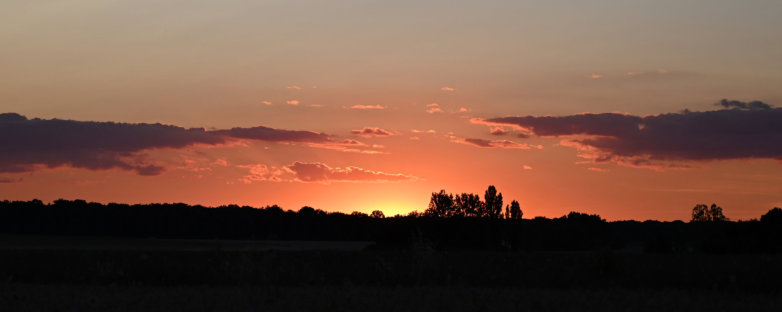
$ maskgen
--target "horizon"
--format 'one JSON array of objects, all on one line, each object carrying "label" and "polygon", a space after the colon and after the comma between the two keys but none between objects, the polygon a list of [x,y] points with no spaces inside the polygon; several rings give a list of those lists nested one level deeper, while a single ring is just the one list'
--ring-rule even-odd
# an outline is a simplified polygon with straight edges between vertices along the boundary
[{"label": "horizon", "polygon": [[219,3],[162,1],[129,3],[92,1],[0,4],[0,45],[0,54],[0,196],[0,200],[65,199],[104,203],[180,203],[213,207],[232,204],[256,207],[275,205],[294,211],[306,205],[329,212],[383,211],[387,216],[425,210],[432,192],[481,194],[488,185],[495,185],[507,204],[517,199],[526,217],[559,217],[571,211],[598,215],[608,220],[689,220],[693,205],[717,203],[731,220],[751,220],[782,204],[782,39],[782,32],[782,3],[771,1],[659,1],[644,3],[610,0],[597,3],[491,1],[483,3],[434,1],[409,3],[292,1],[253,3],[233,0]]}]

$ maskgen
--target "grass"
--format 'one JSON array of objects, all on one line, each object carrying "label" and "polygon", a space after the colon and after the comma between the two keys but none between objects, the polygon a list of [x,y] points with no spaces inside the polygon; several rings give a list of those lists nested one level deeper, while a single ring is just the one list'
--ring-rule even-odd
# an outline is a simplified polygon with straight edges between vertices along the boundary
[{"label": "grass", "polygon": [[782,304],[782,296],[766,294],[752,294],[730,291],[711,290],[575,289],[541,289],[446,287],[363,287],[351,285],[320,287],[233,287],[175,286],[171,287],[120,285],[79,285],[59,284],[53,285],[15,284],[0,286],[0,305],[5,311],[258,311],[544,311],[777,311]]}]

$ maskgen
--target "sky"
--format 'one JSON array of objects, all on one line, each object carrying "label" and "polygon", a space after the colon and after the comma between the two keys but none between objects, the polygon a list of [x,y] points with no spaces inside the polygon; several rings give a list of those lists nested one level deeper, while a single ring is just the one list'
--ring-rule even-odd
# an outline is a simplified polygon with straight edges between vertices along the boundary
[{"label": "sky", "polygon": [[626,1],[293,1],[170,1],[71,1],[4,1],[0,7],[0,199],[52,201],[59,198],[128,203],[180,202],[213,206],[228,204],[259,206],[275,204],[294,211],[305,205],[328,211],[384,211],[387,216],[425,210],[432,191],[483,193],[488,185],[495,185],[506,201],[519,200],[525,217],[557,217],[572,211],[596,213],[609,220],[688,220],[694,205],[717,203],[732,220],[756,218],[782,202],[782,25],[781,1]]}]

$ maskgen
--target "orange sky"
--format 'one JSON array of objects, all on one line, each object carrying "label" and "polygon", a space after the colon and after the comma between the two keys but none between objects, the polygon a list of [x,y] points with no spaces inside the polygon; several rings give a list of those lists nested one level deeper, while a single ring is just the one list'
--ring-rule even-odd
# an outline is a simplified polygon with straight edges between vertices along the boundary
[{"label": "orange sky", "polygon": [[[782,206],[782,155],[775,146],[782,146],[777,106],[782,105],[782,40],[782,4],[776,1],[660,1],[641,3],[616,0],[585,4],[558,1],[491,1],[479,3],[443,1],[379,3],[375,2],[265,1],[259,5],[240,1],[137,1],[131,2],[83,1],[0,4],[0,112],[24,115],[25,121],[0,118],[0,150],[0,200],[76,198],[100,202],[276,205],[295,210],[305,205],[330,211],[384,211],[387,215],[425,209],[432,191],[483,193],[488,185],[495,184],[507,202],[518,199],[526,216],[560,216],[570,211],[597,213],[607,219],[688,219],[693,205],[718,203],[731,219],[756,218],[774,206]],[[571,141],[599,138],[610,122],[597,121],[598,129],[569,133],[593,121],[566,118],[550,136],[541,131],[554,125],[540,116],[574,117],[587,112],[642,117],[670,113],[682,118],[684,108],[694,112],[723,111],[738,127],[704,126],[719,136],[696,136],[697,128],[677,132],[666,124],[631,137],[622,131],[605,134],[612,141],[581,151]],[[173,143],[148,143],[169,129],[146,137],[136,127],[104,141],[100,134],[116,134],[90,122],[144,123],[206,129],[207,136]],[[57,134],[71,135],[54,124],[32,122],[32,118],[75,120],[96,130],[65,138],[77,143],[51,148]],[[478,120],[509,116],[533,116],[533,128],[510,123],[498,124],[505,134]],[[269,126],[271,134],[249,138],[227,129]],[[282,138],[282,130],[309,131],[305,140]],[[48,130],[41,137],[29,134],[41,124]],[[640,159],[656,165],[639,167],[627,161]],[[757,100],[769,107],[739,107]],[[739,101],[732,104],[714,106],[722,98]],[[686,149],[702,146],[705,156]],[[157,171],[142,173],[140,166],[150,166]],[[652,127],[646,118],[637,128]],[[757,124],[750,134],[741,129]],[[611,159],[588,158],[594,153]],[[79,142],[99,142],[85,147]]]}]

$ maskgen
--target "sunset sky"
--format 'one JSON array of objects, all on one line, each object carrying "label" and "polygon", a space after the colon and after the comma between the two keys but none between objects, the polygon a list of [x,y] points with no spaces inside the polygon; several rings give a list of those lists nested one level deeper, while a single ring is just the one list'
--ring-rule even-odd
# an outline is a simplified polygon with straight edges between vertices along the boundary
[{"label": "sunset sky", "polygon": [[210,206],[228,204],[262,206],[275,204],[294,211],[305,205],[329,211],[383,211],[388,215],[426,209],[432,191],[483,193],[488,185],[495,185],[507,202],[519,200],[525,217],[557,217],[572,211],[596,213],[609,220],[635,219],[688,220],[693,205],[717,203],[731,220],[757,218],[782,200],[782,0],[537,1],[299,1],[295,0],[237,1],[143,1],[73,0],[69,1],[4,1],[0,7],[0,200],[64,199],[129,203],[180,202]]}]

